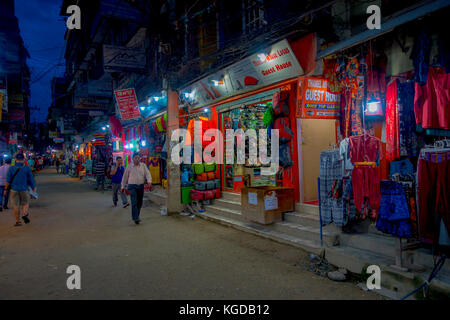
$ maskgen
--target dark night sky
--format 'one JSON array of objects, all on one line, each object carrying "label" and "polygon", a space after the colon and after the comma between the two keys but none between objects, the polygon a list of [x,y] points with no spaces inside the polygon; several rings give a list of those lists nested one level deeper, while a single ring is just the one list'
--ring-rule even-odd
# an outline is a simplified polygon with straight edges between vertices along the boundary
[{"label": "dark night sky", "polygon": [[54,68],[54,64],[64,63],[63,51],[64,41],[64,35],[66,28],[65,23],[59,15],[60,7],[62,0],[15,0],[16,15],[19,21],[19,25],[22,37],[31,57],[28,61],[31,73],[31,99],[30,106],[39,108],[41,110],[32,110],[31,117],[31,122],[41,122],[46,120],[48,108],[51,103],[51,89],[50,82],[53,76],[62,76],[64,71],[64,66]]}]

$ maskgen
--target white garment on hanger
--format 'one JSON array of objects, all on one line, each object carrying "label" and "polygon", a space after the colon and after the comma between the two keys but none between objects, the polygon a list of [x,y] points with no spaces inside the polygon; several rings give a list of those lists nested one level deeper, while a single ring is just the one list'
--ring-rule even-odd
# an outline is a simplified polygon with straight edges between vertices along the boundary
[{"label": "white garment on hanger", "polygon": [[349,144],[349,138],[346,138],[341,141],[339,151],[340,158],[342,161],[342,172],[343,176],[347,176],[347,173],[351,172],[353,169],[353,165],[349,156],[348,148]]}]

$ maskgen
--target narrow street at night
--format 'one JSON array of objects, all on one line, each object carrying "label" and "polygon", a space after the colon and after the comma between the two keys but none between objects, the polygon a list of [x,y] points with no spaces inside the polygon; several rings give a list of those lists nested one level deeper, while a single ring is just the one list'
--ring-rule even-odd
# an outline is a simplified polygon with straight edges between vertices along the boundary
[{"label": "narrow street at night", "polygon": [[[30,214],[31,223],[18,228],[13,227],[14,221],[12,210],[3,211],[0,216],[0,299],[315,299],[381,299],[378,295],[364,292],[352,283],[336,283],[302,269],[309,260],[303,251],[196,218],[173,216],[161,216],[153,206],[143,208],[141,225],[136,226],[131,220],[130,210],[121,207],[111,208],[111,194],[94,191],[89,184],[56,174],[54,169],[47,169],[38,175],[37,180],[40,196],[39,200],[31,203]],[[81,290],[68,291],[66,268],[74,264],[81,267]]]},{"label": "narrow street at night", "polygon": [[[450,301],[450,37],[444,26],[450,15],[450,0],[0,0],[0,300],[141,300],[148,317],[163,312],[165,319],[221,319],[248,317],[263,319],[291,319],[284,314],[305,315],[310,311],[323,317],[344,310],[350,319],[375,310],[380,318],[390,314],[391,301],[416,300]],[[109,308],[97,308],[103,315]]]}]

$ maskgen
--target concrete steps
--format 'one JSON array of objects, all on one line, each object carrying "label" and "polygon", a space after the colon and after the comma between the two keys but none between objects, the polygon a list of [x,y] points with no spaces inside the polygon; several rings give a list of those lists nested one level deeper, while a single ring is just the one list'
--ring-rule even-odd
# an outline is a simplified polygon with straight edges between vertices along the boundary
[{"label": "concrete steps", "polygon": [[[268,225],[267,228],[272,229],[280,233],[286,234],[297,238],[302,239],[314,241],[320,243],[320,229],[316,227],[307,226],[289,222],[284,221],[278,222],[272,225]],[[323,238],[323,244],[326,246],[334,246],[339,244],[339,238],[337,233],[332,232],[324,230],[322,231]]]},{"label": "concrete steps", "polygon": [[243,231],[247,232],[281,243],[288,244],[319,255],[322,253],[323,249],[320,245],[320,242],[297,238],[292,236],[269,229],[264,226],[259,225],[254,223],[243,221],[238,221],[234,219],[229,218],[206,211],[197,215],[204,219],[225,225]]},{"label": "concrete steps", "polygon": [[[320,229],[319,210],[317,206],[304,204],[296,204],[296,211],[283,213],[283,221],[269,225],[262,225],[246,220],[241,213],[241,199],[240,194],[222,192],[222,199],[217,199],[210,205],[205,206],[205,212],[197,214],[201,218],[231,227],[282,243],[291,245],[312,253],[318,254],[325,253],[325,258],[332,264],[338,267],[343,267],[354,273],[360,274],[365,272],[367,266],[375,264],[382,269],[382,294],[392,298],[399,298],[411,291],[422,281],[426,280],[433,265],[433,259],[429,251],[425,249],[410,250],[403,253],[405,267],[413,266],[414,272],[404,272],[392,267],[395,263],[396,248],[398,239],[380,232],[371,224],[367,234],[346,234],[333,224],[323,227],[323,248],[320,243]],[[447,261],[438,278],[432,282],[432,287],[450,293],[450,261]],[[153,194],[150,199],[155,203],[166,199],[161,194]]]}]

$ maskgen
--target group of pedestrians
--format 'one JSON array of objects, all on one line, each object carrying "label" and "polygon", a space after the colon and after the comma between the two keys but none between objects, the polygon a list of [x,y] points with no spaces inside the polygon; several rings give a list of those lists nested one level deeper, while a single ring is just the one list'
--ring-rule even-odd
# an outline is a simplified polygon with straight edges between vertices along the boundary
[{"label": "group of pedestrians", "polygon": [[[16,222],[14,226],[22,226],[22,221],[26,224],[30,223],[30,219],[29,215],[30,189],[35,193],[36,183],[32,171],[29,166],[25,163],[26,160],[23,153],[18,153],[15,157],[14,165],[11,165],[11,159],[6,159],[4,164],[0,166],[0,212],[8,208],[8,201],[12,206]],[[140,214],[143,202],[145,184],[151,186],[152,178],[148,168],[141,160],[139,153],[135,153],[130,164],[125,168],[121,157],[116,158],[116,163],[111,167],[112,189],[112,198],[114,207],[118,206],[119,194],[122,202],[123,208],[127,208],[130,204],[128,201],[127,192],[130,196],[131,203],[131,216],[135,224],[140,224]],[[97,181],[97,189],[100,185],[104,190],[105,170],[103,161],[103,166],[97,163],[96,167]],[[103,177],[99,177],[103,172]]]},{"label": "group of pedestrians", "polygon": [[23,153],[17,153],[14,160],[14,165],[11,165],[11,159],[6,159],[4,164],[0,168],[0,189],[1,193],[0,206],[0,212],[8,208],[8,202],[12,205],[15,218],[16,221],[14,226],[22,226],[21,218],[27,225],[30,222],[29,213],[28,213],[30,197],[30,188],[34,193],[36,185],[32,171],[29,166],[25,164],[26,159]]}]

